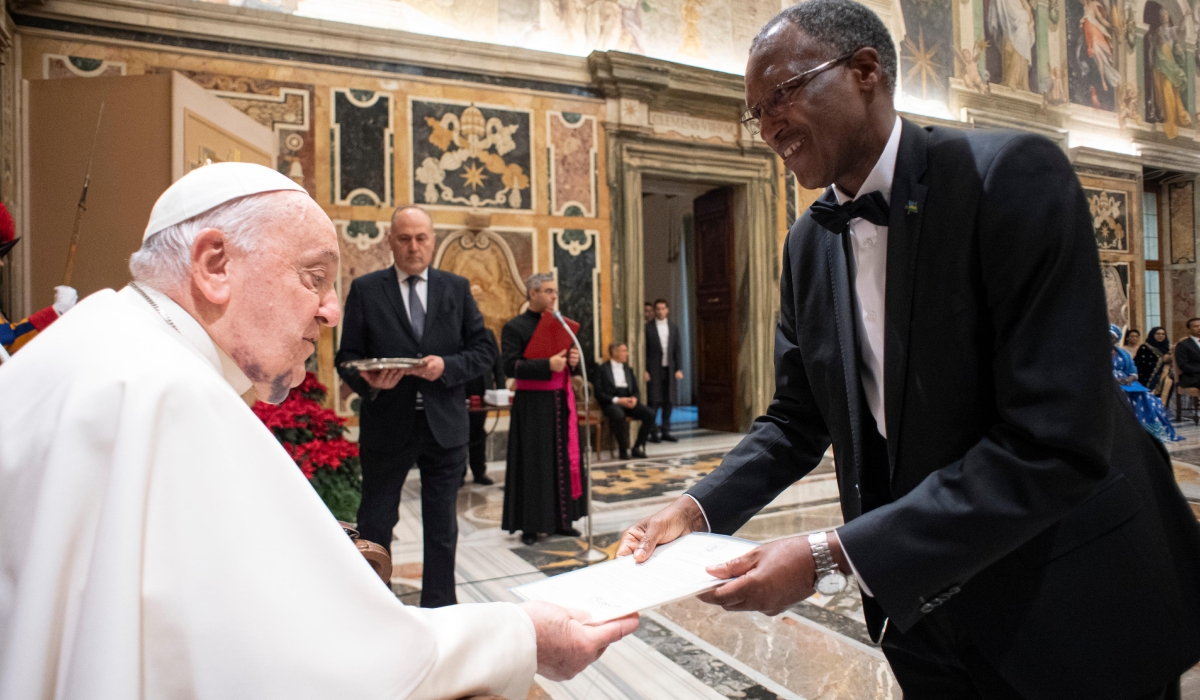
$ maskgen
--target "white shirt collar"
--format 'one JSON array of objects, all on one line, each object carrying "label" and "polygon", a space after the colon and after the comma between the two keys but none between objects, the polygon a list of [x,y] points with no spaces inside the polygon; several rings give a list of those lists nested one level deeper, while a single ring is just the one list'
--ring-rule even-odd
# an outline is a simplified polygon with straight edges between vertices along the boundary
[{"label": "white shirt collar", "polygon": [[873,191],[880,191],[886,199],[890,200],[890,192],[893,182],[899,142],[902,130],[902,120],[897,116],[890,136],[879,158],[853,199],[834,184],[833,189],[839,204],[844,204],[847,200],[855,199]]},{"label": "white shirt collar", "polygon": [[614,372],[622,370],[624,366],[624,363],[620,363],[615,360],[610,359],[610,363],[612,364]]},{"label": "white shirt collar", "polygon": [[189,313],[166,295],[144,284],[138,284],[139,288],[157,304],[159,308],[177,327],[178,333],[172,331],[160,314],[156,311],[132,288],[128,286],[121,290],[119,294],[150,314],[175,336],[179,337],[182,342],[214,367],[240,396],[252,388],[253,383],[238,366],[211,338],[200,323],[193,318]]},{"label": "white shirt collar", "polygon": [[655,321],[657,326],[661,328],[666,326],[668,322],[668,319],[657,319],[656,317]]},{"label": "white shirt collar", "polygon": [[[400,282],[406,282],[411,275],[405,272],[396,265],[393,265],[396,271]],[[429,267],[427,266],[422,272],[417,275],[421,280],[427,283],[429,274]]]}]

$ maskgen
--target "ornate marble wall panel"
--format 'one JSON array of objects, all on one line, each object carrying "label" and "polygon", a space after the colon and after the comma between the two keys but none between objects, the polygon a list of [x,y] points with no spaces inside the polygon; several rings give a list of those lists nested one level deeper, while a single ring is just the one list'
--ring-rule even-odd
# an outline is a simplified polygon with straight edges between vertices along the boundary
[{"label": "ornate marble wall panel", "polygon": [[535,207],[534,190],[530,186],[533,168],[532,151],[532,112],[477,105],[473,103],[409,99],[411,158],[411,201],[430,206],[532,211]]},{"label": "ornate marble wall panel", "polygon": [[1194,268],[1170,270],[1170,277],[1172,294],[1171,319],[1171,338],[1185,338],[1188,334],[1186,323],[1187,319],[1197,316],[1196,307],[1196,294],[1195,287],[1196,281]]},{"label": "ornate marble wall panel", "polygon": [[[311,196],[316,197],[315,137],[311,113],[313,86],[309,84],[284,82],[218,74],[206,71],[178,70],[184,75],[276,133],[279,140],[278,170],[306,188]],[[176,69],[156,68],[155,71]]]},{"label": "ornate marble wall panel", "polygon": [[112,77],[126,75],[127,65],[120,61],[111,61],[58,54],[44,54],[42,58],[42,78],[49,79],[80,77]]},{"label": "ornate marble wall panel", "polygon": [[1098,248],[1102,251],[1129,252],[1130,248],[1128,233],[1129,223],[1129,197],[1128,192],[1084,187],[1084,191],[1089,207]]},{"label": "ornate marble wall panel", "polygon": [[532,230],[507,230],[507,237],[494,230],[473,231],[464,227],[451,230],[441,229],[439,233],[444,233],[434,260],[434,267],[466,277],[471,281],[471,291],[484,317],[486,326],[493,331],[499,342],[503,325],[520,313],[526,301],[524,279],[509,241],[515,241],[524,259],[532,258],[532,241],[536,232]]},{"label": "ornate marble wall panel", "polygon": [[[346,296],[354,279],[364,274],[385,268],[393,263],[392,253],[386,241],[391,221],[349,220],[335,219],[334,224],[338,234],[341,258],[339,272],[336,283],[340,304],[344,307]],[[357,411],[357,394],[338,377],[335,408],[340,415],[354,415]],[[336,332],[340,341],[340,324]]]},{"label": "ornate marble wall panel", "polygon": [[600,336],[600,310],[598,302],[600,264],[598,231],[579,229],[551,229],[553,260],[553,268],[557,276],[559,292],[559,309],[566,316],[580,323],[578,335],[586,357],[597,363],[602,360],[598,340]]},{"label": "ornate marble wall panel", "polygon": [[1169,218],[1171,249],[1171,262],[1175,264],[1196,263],[1196,257],[1194,200],[1193,202],[1194,186],[1192,182],[1169,185]]},{"label": "ornate marble wall panel", "polygon": [[1124,328],[1131,326],[1130,303],[1130,264],[1126,262],[1101,262],[1101,269],[1106,298],[1109,323]]},{"label": "ornate marble wall panel", "polygon": [[348,88],[334,88],[331,92],[331,143],[333,192],[333,203],[340,205],[380,205],[389,206],[393,204],[393,101],[390,93]]},{"label": "ornate marble wall panel", "polygon": [[550,210],[552,215],[595,218],[597,199],[597,162],[598,148],[597,121],[595,117],[582,115],[578,113],[549,111],[546,116],[549,151]]}]

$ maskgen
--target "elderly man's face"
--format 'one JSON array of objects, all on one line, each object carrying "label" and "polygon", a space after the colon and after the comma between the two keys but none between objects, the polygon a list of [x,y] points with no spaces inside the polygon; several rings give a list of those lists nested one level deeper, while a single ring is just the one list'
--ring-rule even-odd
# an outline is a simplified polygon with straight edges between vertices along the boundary
[{"label": "elderly man's face", "polygon": [[276,404],[286,398],[289,389],[300,384],[305,376],[305,364],[319,338],[320,325],[336,326],[340,317],[339,303],[334,288],[339,258],[336,232],[329,218],[311,198],[301,192],[271,193],[279,204],[274,216],[264,221],[255,250],[245,253],[232,253],[229,280],[230,295],[226,315],[229,320],[229,339],[223,345],[234,360],[255,384],[259,398]]},{"label": "elderly man's face", "polygon": [[[863,92],[863,57],[868,65],[873,58],[876,76],[881,76],[874,49],[865,49],[856,53],[853,59],[818,73],[798,88],[787,91],[784,110],[776,116],[761,114],[761,135],[765,142],[783,158],[785,166],[795,174],[801,186],[810,189],[820,189],[832,183],[840,176],[856,167],[866,129],[868,111]],[[781,83],[838,56],[832,47],[815,41],[789,22],[782,22],[751,53],[746,70],[746,99],[748,105],[757,106]]]},{"label": "elderly man's face", "polygon": [[418,209],[407,209],[396,213],[393,218],[388,241],[398,268],[407,275],[419,275],[431,264],[435,247],[435,238],[431,220],[426,213]]}]

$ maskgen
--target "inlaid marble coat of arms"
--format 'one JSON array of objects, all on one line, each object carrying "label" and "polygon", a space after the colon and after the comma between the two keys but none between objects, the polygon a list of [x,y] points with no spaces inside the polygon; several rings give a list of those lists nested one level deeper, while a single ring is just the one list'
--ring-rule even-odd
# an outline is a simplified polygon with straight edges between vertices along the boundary
[{"label": "inlaid marble coat of arms", "polygon": [[411,100],[413,200],[427,205],[528,210],[534,208],[530,188],[531,156],[531,114],[527,111],[484,107],[468,104]]}]

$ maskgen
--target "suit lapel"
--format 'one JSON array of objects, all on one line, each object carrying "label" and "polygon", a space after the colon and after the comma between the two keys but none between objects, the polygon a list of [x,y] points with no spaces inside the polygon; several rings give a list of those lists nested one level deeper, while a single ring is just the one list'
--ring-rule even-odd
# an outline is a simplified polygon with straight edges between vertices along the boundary
[{"label": "suit lapel", "polygon": [[894,473],[901,426],[908,359],[916,265],[927,190],[920,180],[925,172],[928,135],[922,128],[905,120],[903,123],[891,193],[887,249],[885,304],[884,376],[885,416],[888,436],[889,470]]},{"label": "suit lapel", "polygon": [[[845,398],[853,455],[853,473],[843,473],[840,478],[845,486],[861,483],[862,432],[861,391],[852,283],[850,273],[849,235],[835,235],[818,226],[813,233],[821,237],[821,244],[825,250],[834,308],[836,332],[846,394]],[[857,499],[843,499],[844,508],[851,500],[854,505],[854,512],[844,513],[848,521],[861,513],[861,502]],[[822,196],[836,201],[831,188]],[[849,472],[848,464],[838,470],[845,469]]]},{"label": "suit lapel", "polygon": [[402,327],[415,343],[416,337],[408,318],[408,315],[399,286],[398,276],[395,266],[391,266],[382,278],[385,294],[391,303]]}]

